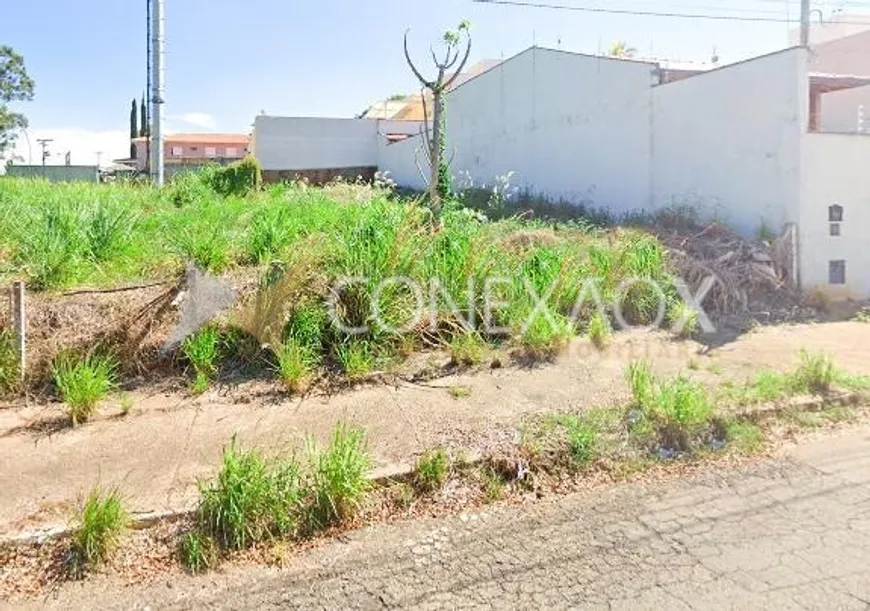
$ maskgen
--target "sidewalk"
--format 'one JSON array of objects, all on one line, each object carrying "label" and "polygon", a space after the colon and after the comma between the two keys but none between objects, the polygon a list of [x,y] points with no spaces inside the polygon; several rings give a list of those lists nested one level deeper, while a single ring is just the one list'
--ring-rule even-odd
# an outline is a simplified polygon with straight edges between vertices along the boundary
[{"label": "sidewalk", "polygon": [[[440,444],[474,454],[515,438],[517,429],[531,413],[574,411],[585,407],[622,404],[627,398],[623,372],[630,360],[647,357],[662,374],[687,370],[688,359],[700,360],[702,367],[690,374],[714,383],[751,376],[761,366],[788,367],[800,347],[831,352],[841,366],[860,372],[870,361],[870,325],[857,323],[764,329],[720,349],[711,357],[697,357],[697,344],[674,342],[664,334],[623,333],[604,355],[577,341],[556,363],[530,369],[504,368],[438,379],[423,385],[371,386],[329,397],[318,396],[291,400],[276,391],[276,385],[254,382],[231,388],[216,389],[194,400],[183,393],[140,392],[133,395],[135,406],[128,417],[117,417],[118,406],[106,405],[101,418],[78,428],[41,433],[32,428],[62,413],[61,405],[0,410],[0,537],[67,524],[75,503],[95,484],[120,487],[134,512],[159,512],[190,508],[197,501],[196,479],[211,475],[218,466],[222,449],[235,434],[242,445],[259,447],[268,452],[287,452],[299,448],[307,433],[324,442],[336,423],[343,420],[364,427],[380,474],[412,463],[416,454]],[[471,391],[468,398],[454,399],[448,389],[463,385]],[[708,372],[705,365],[715,363],[717,374]]]}]

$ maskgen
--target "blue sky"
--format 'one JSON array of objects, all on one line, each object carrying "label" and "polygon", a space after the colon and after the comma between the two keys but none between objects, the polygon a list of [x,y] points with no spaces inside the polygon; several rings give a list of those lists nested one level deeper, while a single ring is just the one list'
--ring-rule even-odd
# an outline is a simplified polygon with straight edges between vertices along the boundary
[{"label": "blue sky", "polygon": [[[625,40],[642,55],[704,61],[716,50],[724,63],[786,47],[790,25],[783,23],[753,23],[730,21],[698,21],[582,13],[476,4],[469,0],[244,0],[167,0],[167,113],[170,131],[247,131],[257,112],[305,116],[353,116],[373,102],[394,93],[416,91],[415,80],[406,67],[401,52],[402,33],[410,27],[414,54],[425,62],[429,42],[465,17],[473,22],[474,59],[508,57],[534,43],[594,54],[616,40]],[[34,102],[17,106],[28,115],[34,137],[55,136],[58,146],[73,150],[74,162],[93,162],[86,157],[101,149],[109,156],[123,155],[130,99],[141,94],[145,80],[145,0],[0,0],[0,43],[10,44],[22,53],[37,87]],[[798,0],[551,0],[566,4],[660,11],[797,18]],[[837,4],[816,4],[828,13]]]}]

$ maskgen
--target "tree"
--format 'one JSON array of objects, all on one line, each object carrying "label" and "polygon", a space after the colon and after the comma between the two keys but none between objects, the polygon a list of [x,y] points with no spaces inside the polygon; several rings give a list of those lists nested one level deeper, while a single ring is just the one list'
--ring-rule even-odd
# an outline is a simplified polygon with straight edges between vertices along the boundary
[{"label": "tree", "polygon": [[139,137],[138,118],[138,105],[136,100],[134,97],[131,104],[130,117],[130,158],[132,159],[136,157],[136,146],[134,140]]},{"label": "tree", "polygon": [[141,100],[140,115],[140,128],[139,137],[148,137],[150,134],[150,128],[148,120],[147,108],[146,104],[145,95],[144,92]]},{"label": "tree", "polygon": [[637,52],[637,48],[629,47],[625,41],[616,41],[608,48],[608,55],[612,57],[621,58],[631,58],[635,56]]},{"label": "tree", "polygon": [[[429,190],[430,204],[434,212],[440,212],[442,200],[449,195],[449,165],[445,158],[446,141],[444,96],[463,70],[469,58],[471,50],[470,23],[464,19],[456,29],[445,32],[442,39],[444,50],[444,57],[440,60],[434,49],[430,48],[431,56],[437,71],[436,79],[426,79],[412,61],[408,47],[408,30],[405,34],[404,41],[405,58],[412,71],[423,87],[423,100],[425,125],[423,131],[430,169]],[[431,94],[433,107],[430,137],[429,119],[426,98],[427,91]],[[464,40],[465,46],[464,54],[460,52]]]},{"label": "tree", "polygon": [[27,118],[22,114],[13,112],[7,107],[7,102],[18,101],[28,101],[33,98],[34,82],[27,74],[22,56],[14,51],[11,46],[0,46],[0,154],[12,144],[15,138],[15,132],[28,126]]}]

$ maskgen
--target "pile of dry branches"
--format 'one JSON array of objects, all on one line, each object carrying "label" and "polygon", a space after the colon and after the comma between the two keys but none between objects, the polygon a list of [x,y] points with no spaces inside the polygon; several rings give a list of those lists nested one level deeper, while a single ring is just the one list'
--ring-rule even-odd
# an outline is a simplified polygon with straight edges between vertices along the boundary
[{"label": "pile of dry branches", "polygon": [[771,243],[747,240],[723,225],[714,223],[692,233],[672,233],[660,232],[659,237],[668,246],[672,270],[695,292],[706,283],[713,282],[703,304],[708,313],[720,315],[746,312],[755,308],[795,297],[790,276],[790,255],[788,233]]}]

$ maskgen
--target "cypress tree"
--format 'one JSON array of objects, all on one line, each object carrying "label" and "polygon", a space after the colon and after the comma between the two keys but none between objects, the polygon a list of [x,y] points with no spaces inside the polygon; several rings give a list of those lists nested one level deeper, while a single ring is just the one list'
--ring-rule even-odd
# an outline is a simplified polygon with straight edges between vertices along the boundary
[{"label": "cypress tree", "polygon": [[133,159],[136,157],[136,146],[134,141],[139,135],[137,120],[138,118],[137,102],[134,97],[131,104],[130,119],[130,158]]}]

